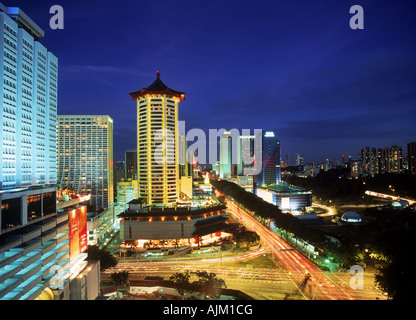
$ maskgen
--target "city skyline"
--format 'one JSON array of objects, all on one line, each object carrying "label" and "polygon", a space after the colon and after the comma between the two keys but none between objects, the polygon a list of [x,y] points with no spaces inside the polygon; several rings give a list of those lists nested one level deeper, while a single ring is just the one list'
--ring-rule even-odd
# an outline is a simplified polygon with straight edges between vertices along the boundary
[{"label": "city skyline", "polygon": [[[97,1],[86,3],[79,1],[59,1],[65,11],[64,30],[52,30],[49,26],[51,1],[36,2],[22,1],[21,5],[48,35],[42,42],[60,58],[60,82],[58,114],[108,114],[114,118],[114,160],[122,159],[126,149],[134,148],[136,144],[136,111],[128,94],[131,87],[149,83],[158,69],[166,83],[187,93],[187,100],[181,104],[178,119],[186,122],[188,129],[275,129],[281,141],[282,155],[300,153],[306,162],[341,159],[342,153],[357,159],[362,146],[383,147],[397,144],[405,148],[407,143],[415,141],[414,131],[416,66],[413,58],[416,52],[416,45],[411,40],[416,28],[411,16],[416,4],[369,1],[364,4],[365,30],[352,30],[349,26],[351,4],[326,1],[284,3],[267,1],[254,5],[249,2],[211,2],[207,4],[182,1],[173,4],[163,1],[156,4],[127,1],[121,6],[114,6],[111,1]],[[110,22],[117,21],[117,28]]]},{"label": "city skyline", "polygon": [[[0,4],[0,75],[0,133],[0,300],[183,300],[225,301],[227,307],[213,314],[229,314],[230,300],[258,300],[407,300],[415,295],[411,254],[416,225],[416,140],[414,136],[415,73],[413,34],[398,32],[414,27],[409,15],[412,5],[364,5],[346,5],[323,0],[313,4],[298,0],[294,5],[272,1],[251,4],[247,1],[197,3],[187,0],[146,3],[128,0],[116,7],[107,0],[92,0],[87,4],[66,0],[58,4],[43,0],[41,6]],[[334,17],[343,12],[349,19],[341,23]],[[173,301],[163,314],[187,314],[172,312]]]}]

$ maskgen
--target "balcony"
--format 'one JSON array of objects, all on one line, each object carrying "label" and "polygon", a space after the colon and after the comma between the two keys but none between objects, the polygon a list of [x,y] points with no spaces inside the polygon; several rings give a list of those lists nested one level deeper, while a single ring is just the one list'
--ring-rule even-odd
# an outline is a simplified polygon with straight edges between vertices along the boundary
[{"label": "balcony", "polygon": [[[25,295],[36,286],[41,284],[42,280],[42,276],[39,274],[35,274],[37,275],[33,275],[32,277],[21,283],[14,289],[12,291],[21,293],[22,295],[22,300],[27,299],[28,299],[28,297],[24,298],[24,294]],[[39,291],[38,296],[40,293]]]},{"label": "balcony", "polygon": [[33,251],[41,247],[41,240],[39,239],[33,239],[18,246],[14,248],[10,249],[10,251],[22,251],[22,255],[24,256]]},{"label": "balcony", "polygon": [[9,278],[1,284],[0,285],[0,297],[2,297],[8,294],[13,290],[18,287],[21,283],[22,282],[21,279],[15,278]]},{"label": "balcony", "polygon": [[22,253],[21,251],[13,252],[7,251],[9,252],[4,252],[0,254],[0,268],[2,268],[6,266],[21,257],[22,257]]},{"label": "balcony", "polygon": [[5,239],[0,240],[0,253],[1,253],[5,252],[22,244],[23,243],[22,238],[22,236],[16,235],[7,235]]},{"label": "balcony", "polygon": [[11,265],[21,265],[23,269],[28,267],[32,264],[41,259],[41,254],[40,252],[32,251],[34,252],[30,252],[26,255],[18,259],[11,263]]},{"label": "balcony", "polygon": [[42,233],[42,242],[43,244],[54,239],[56,237],[57,231],[56,229],[51,229],[44,233]]},{"label": "balcony", "polygon": [[17,273],[21,270],[22,270],[22,266],[20,265],[8,265],[0,269],[0,283],[2,283],[8,279],[11,278]]},{"label": "balcony", "polygon": [[15,274],[14,278],[19,278],[24,282],[35,275],[41,271],[42,263],[40,260],[39,262],[32,264],[28,267],[19,271],[19,272]]}]

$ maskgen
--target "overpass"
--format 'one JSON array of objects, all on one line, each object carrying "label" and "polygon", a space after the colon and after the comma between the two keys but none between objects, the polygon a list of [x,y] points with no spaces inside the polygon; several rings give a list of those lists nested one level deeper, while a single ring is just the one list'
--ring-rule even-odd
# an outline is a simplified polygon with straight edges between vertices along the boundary
[{"label": "overpass", "polygon": [[416,200],[414,200],[403,198],[399,196],[395,196],[387,194],[380,193],[368,190],[364,192],[366,193],[364,194],[372,196],[386,199],[390,199],[394,201],[405,200],[409,202],[409,205],[416,203]]}]

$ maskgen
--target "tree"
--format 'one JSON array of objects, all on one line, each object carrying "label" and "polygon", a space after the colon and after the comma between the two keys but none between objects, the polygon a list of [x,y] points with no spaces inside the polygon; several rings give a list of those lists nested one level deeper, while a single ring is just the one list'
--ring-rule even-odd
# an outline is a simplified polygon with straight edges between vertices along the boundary
[{"label": "tree", "polygon": [[235,237],[235,240],[239,243],[245,242],[247,245],[247,247],[252,244],[257,244],[260,239],[260,238],[257,233],[244,229],[238,233],[237,234]]},{"label": "tree", "polygon": [[405,229],[398,229],[384,235],[381,250],[382,254],[379,254],[380,260],[388,261],[385,265],[379,268],[375,276],[375,282],[377,286],[388,294],[389,299],[396,300],[408,300],[416,298],[416,278],[414,273],[413,248],[415,230]]},{"label": "tree", "polygon": [[169,280],[175,284],[175,287],[179,294],[189,293],[194,292],[202,292],[206,295],[211,297],[215,297],[219,296],[219,288],[227,288],[224,280],[217,277],[215,273],[209,273],[205,271],[201,271],[191,272],[198,277],[198,280],[190,282],[191,273],[187,271],[183,273],[176,273],[171,276]]},{"label": "tree", "polygon": [[112,273],[110,276],[111,279],[114,284],[119,286],[124,285],[125,285],[128,283],[129,273],[128,271],[120,271],[122,272]]},{"label": "tree", "polygon": [[187,271],[183,273],[176,273],[170,276],[169,280],[173,282],[175,285],[177,292],[182,295],[185,293],[190,293],[195,291],[195,286],[191,283],[190,282],[190,275],[189,271]]},{"label": "tree", "polygon": [[195,273],[199,278],[199,279],[196,283],[196,284],[200,291],[204,292],[206,296],[212,297],[216,297],[220,296],[219,289],[223,288],[227,288],[224,280],[217,277],[215,273],[209,273],[205,271],[196,271]]},{"label": "tree", "polygon": [[106,270],[112,267],[115,267],[118,263],[117,259],[108,251],[105,249],[101,249],[96,245],[92,245],[88,247],[88,255],[87,260],[99,260],[100,262],[100,266],[101,272]]}]

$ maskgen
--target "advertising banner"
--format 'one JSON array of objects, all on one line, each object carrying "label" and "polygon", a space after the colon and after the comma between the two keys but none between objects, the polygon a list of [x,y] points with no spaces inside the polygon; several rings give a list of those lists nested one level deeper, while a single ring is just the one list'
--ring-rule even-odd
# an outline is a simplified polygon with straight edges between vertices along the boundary
[{"label": "advertising banner", "polygon": [[79,254],[84,252],[88,249],[87,240],[87,213],[86,206],[69,211],[69,239],[70,261],[74,260]]}]

